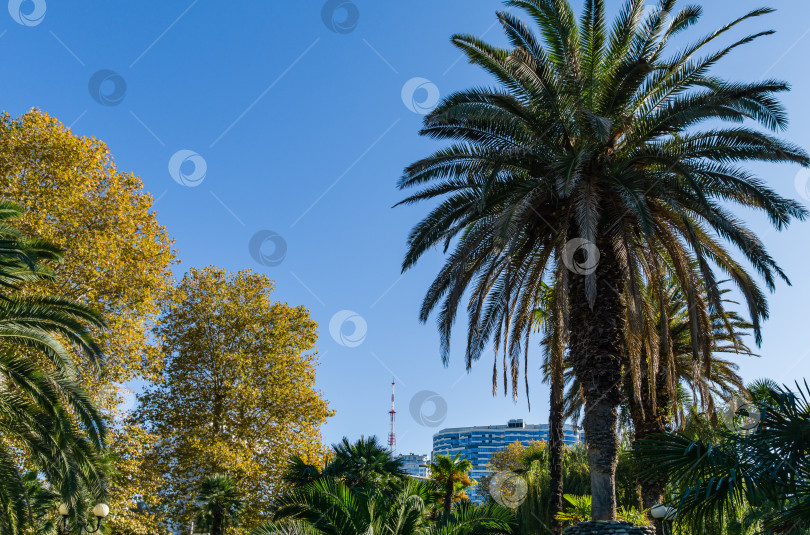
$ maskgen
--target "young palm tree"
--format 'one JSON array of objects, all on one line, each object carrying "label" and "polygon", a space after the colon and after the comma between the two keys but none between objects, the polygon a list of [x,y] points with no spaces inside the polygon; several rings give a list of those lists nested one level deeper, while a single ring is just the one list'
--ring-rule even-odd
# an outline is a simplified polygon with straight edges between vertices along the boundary
[{"label": "young palm tree", "polygon": [[199,507],[198,521],[200,525],[210,528],[210,535],[222,535],[228,525],[236,525],[243,506],[235,487],[233,480],[226,474],[215,474],[206,477],[201,481],[200,492],[197,499]]},{"label": "young palm tree", "polygon": [[461,458],[461,454],[457,454],[452,459],[447,455],[437,455],[435,461],[429,464],[430,478],[435,481],[442,490],[443,496],[442,503],[445,514],[449,515],[451,511],[453,502],[458,498],[460,499],[464,489],[475,484],[469,477],[468,472],[472,468],[472,464],[467,458]]},{"label": "young palm tree", "polygon": [[370,485],[386,485],[406,477],[403,467],[402,460],[392,456],[390,450],[381,445],[376,436],[362,437],[352,444],[345,436],[339,444],[333,444],[334,456],[330,463],[324,468],[323,475],[343,479],[350,487],[364,488]]},{"label": "young palm tree", "polygon": [[[529,335],[543,284],[553,280],[561,295],[554,301],[569,337],[569,357],[585,397],[584,429],[589,451],[594,520],[615,519],[615,474],[618,452],[617,422],[624,371],[638,384],[641,373],[639,352],[623,357],[625,320],[641,323],[642,288],[648,284],[662,298],[665,266],[670,266],[692,309],[698,305],[692,265],[696,265],[712,311],[723,310],[716,282],[718,269],[731,279],[745,299],[757,341],[768,309],[762,288],[723,244],[734,246],[772,290],[778,278],[788,280],[756,235],[726,208],[730,202],[763,212],[778,230],[808,213],[798,203],[781,197],[738,163],[751,161],[810,163],[804,150],[745,124],[746,120],[773,132],[787,127],[787,117],[775,94],[789,89],[782,81],[730,82],[709,73],[715,64],[735,49],[771,32],[756,32],[718,50],[703,51],[742,22],[770,13],[770,8],[752,11],[680,50],[670,51],[669,39],[695,24],[702,11],[696,6],[675,10],[675,0],[662,0],[648,12],[642,0],[627,0],[611,26],[606,22],[604,0],[587,0],[579,23],[567,0],[510,0],[505,3],[526,13],[540,34],[509,11],[497,13],[511,47],[505,50],[468,35],[454,35],[453,41],[471,61],[495,77],[498,87],[466,90],[448,96],[426,117],[422,134],[455,143],[408,167],[398,186],[421,189],[401,202],[441,201],[411,232],[403,269],[409,269],[432,247],[454,248],[427,293],[419,316],[424,322],[437,306],[443,360],[449,355],[451,329],[463,297],[469,296],[466,362],[469,368],[491,341],[511,371],[513,396],[516,392],[521,357],[526,368]],[[708,368],[698,323],[692,320],[694,358]],[[715,126],[718,120],[736,123],[731,127]]]},{"label": "young palm tree", "polygon": [[558,513],[562,511],[564,491],[563,460],[564,438],[564,424],[566,417],[564,405],[565,379],[565,352],[567,344],[567,334],[561,312],[565,307],[555,306],[554,300],[560,298],[562,294],[553,284],[542,286],[539,308],[535,312],[535,322],[537,330],[544,332],[543,346],[544,350],[544,364],[546,379],[550,387],[549,414],[549,487],[550,492],[549,509],[549,522],[552,533],[559,533],[562,527],[557,517]]}]

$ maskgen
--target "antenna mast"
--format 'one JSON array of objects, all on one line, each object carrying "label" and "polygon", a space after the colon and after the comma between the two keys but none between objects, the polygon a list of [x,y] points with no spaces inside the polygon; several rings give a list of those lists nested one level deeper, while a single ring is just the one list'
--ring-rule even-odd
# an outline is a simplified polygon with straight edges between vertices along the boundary
[{"label": "antenna mast", "polygon": [[393,377],[392,380],[391,410],[389,411],[390,419],[390,429],[388,439],[388,443],[389,449],[392,455],[393,455],[396,449],[395,421],[395,415],[396,413],[394,403],[395,382]]}]

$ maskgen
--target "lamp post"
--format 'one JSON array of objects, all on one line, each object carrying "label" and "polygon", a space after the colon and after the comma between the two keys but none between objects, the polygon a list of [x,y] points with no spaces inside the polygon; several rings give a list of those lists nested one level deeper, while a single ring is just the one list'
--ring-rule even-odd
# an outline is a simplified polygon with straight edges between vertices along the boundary
[{"label": "lamp post", "polygon": [[650,514],[655,520],[661,524],[663,535],[672,535],[672,523],[677,515],[677,509],[662,505],[655,505],[650,510]]},{"label": "lamp post", "polygon": [[[103,519],[109,514],[109,506],[103,503],[98,503],[93,507],[92,512],[95,518],[95,525],[93,525],[93,521],[81,524],[80,528],[87,533],[95,533],[100,529]],[[68,532],[68,518],[70,511],[67,505],[63,503],[58,506],[58,511],[61,517],[61,520],[59,524],[60,532],[64,534]],[[83,522],[81,519],[79,522]]]}]

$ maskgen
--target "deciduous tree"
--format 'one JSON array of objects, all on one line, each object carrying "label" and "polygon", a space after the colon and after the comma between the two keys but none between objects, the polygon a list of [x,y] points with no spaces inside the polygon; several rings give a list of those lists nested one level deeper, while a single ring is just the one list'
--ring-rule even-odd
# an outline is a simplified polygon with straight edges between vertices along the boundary
[{"label": "deciduous tree", "polygon": [[307,309],[272,300],[273,282],[263,275],[245,271],[231,273],[212,267],[190,270],[166,302],[155,335],[160,339],[166,360],[162,380],[140,396],[137,417],[159,438],[148,459],[151,466],[166,479],[160,492],[173,523],[190,521],[193,510],[192,498],[204,477],[216,473],[228,473],[243,494],[248,514],[242,526],[249,528],[261,520],[269,509],[272,497],[285,486],[282,478],[287,457],[293,452],[308,462],[317,461],[322,451],[319,428],[332,413],[315,385],[317,327]]},{"label": "deciduous tree", "polygon": [[[105,318],[108,328],[103,332],[96,330],[92,333],[105,357],[104,375],[96,375],[89,356],[76,354],[76,367],[83,387],[105,412],[107,420],[117,420],[119,406],[123,398],[121,384],[133,379],[152,380],[160,374],[162,360],[151,339],[150,330],[158,312],[160,296],[170,289],[173,279],[170,269],[176,259],[167,230],[155,219],[153,199],[138,176],[120,171],[105,143],[95,138],[76,136],[58,120],[35,108],[20,117],[0,116],[0,198],[13,200],[25,209],[18,225],[23,232],[56,244],[63,252],[57,279],[25,285],[22,293],[36,296],[57,295],[78,301],[95,309]],[[138,524],[145,516],[129,517],[139,507],[138,496],[149,495],[149,476],[134,470],[139,464],[130,454],[141,452],[145,435],[139,430],[125,433],[117,421],[112,427],[114,456],[129,458],[121,479],[115,483],[110,523],[130,533],[154,532],[152,523]]]},{"label": "deciduous tree", "polygon": [[107,360],[104,379],[94,384],[95,398],[109,409],[119,402],[118,390],[112,385],[135,378],[151,379],[160,372],[160,359],[150,342],[149,329],[159,309],[158,298],[171,287],[172,277],[170,270],[175,258],[167,232],[155,219],[152,196],[145,192],[140,177],[119,171],[105,143],[95,138],[76,136],[58,120],[35,108],[20,117],[0,116],[0,198],[13,200],[24,209],[18,226],[22,231],[55,244],[63,250],[64,257],[59,267],[59,277],[47,284],[38,283],[27,291],[61,296],[81,301],[99,311],[108,322],[108,330],[97,335]]}]

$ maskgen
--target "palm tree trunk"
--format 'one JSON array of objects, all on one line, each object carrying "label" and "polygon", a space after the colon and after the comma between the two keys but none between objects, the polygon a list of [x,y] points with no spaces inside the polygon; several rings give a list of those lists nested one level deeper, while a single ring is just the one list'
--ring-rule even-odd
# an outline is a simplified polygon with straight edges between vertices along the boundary
[{"label": "palm tree trunk", "polygon": [[[649,512],[650,508],[663,502],[666,483],[666,479],[656,474],[651,474],[639,479],[639,483],[641,487],[641,499],[643,509],[647,510],[648,517],[653,520]],[[634,446],[640,441],[654,434],[662,433],[665,431],[662,425],[653,418],[648,418],[649,421],[634,422],[635,431],[634,436]],[[662,522],[654,522],[656,529],[656,535],[664,535]]]},{"label": "palm tree trunk", "polygon": [[562,465],[563,445],[563,426],[564,422],[563,413],[564,367],[552,364],[549,427],[549,459],[550,481],[550,492],[549,519],[552,532],[556,534],[560,532],[560,525],[556,518],[557,513],[562,510],[563,490],[563,469]]},{"label": "palm tree trunk", "polygon": [[215,511],[212,516],[211,529],[211,535],[222,535],[222,515],[219,511]]},{"label": "palm tree trunk", "polygon": [[591,477],[592,509],[592,520],[614,520],[616,513],[615,478],[618,461],[618,435],[617,431],[618,407],[621,401],[622,357],[622,331],[624,327],[624,318],[621,294],[623,286],[621,272],[610,243],[597,243],[601,256],[599,264],[594,275],[596,279],[596,300],[593,307],[589,305],[585,291],[585,276],[571,274],[569,278],[570,318],[570,354],[575,373],[582,386],[585,400],[585,413],[583,421]]},{"label": "palm tree trunk", "polygon": [[[662,477],[657,477],[654,474],[640,479],[642,500],[644,509],[648,509],[651,507],[662,503],[666,480]],[[653,435],[664,433],[666,429],[658,422],[653,420],[646,422],[640,422],[641,425],[636,426],[634,437],[634,445],[643,440]]]},{"label": "palm tree trunk", "polygon": [[[630,414],[633,422],[634,432],[633,443],[634,447],[641,441],[653,435],[665,433],[666,426],[670,419],[671,396],[666,386],[667,374],[663,366],[657,373],[655,391],[656,404],[652,405],[651,386],[648,379],[648,366],[645,353],[642,357],[642,390],[639,403],[630,399]],[[641,488],[641,508],[648,510],[653,506],[662,504],[667,481],[664,476],[653,473],[637,479]],[[660,523],[656,523],[656,528],[658,535],[662,533]]]},{"label": "palm tree trunk", "polygon": [[448,474],[448,479],[445,487],[444,510],[446,515],[449,516],[451,512],[453,498],[454,492],[454,485],[453,481],[452,474]]},{"label": "palm tree trunk", "polygon": [[[640,479],[642,504],[643,508],[647,510],[654,506],[662,503],[664,498],[664,493],[667,481],[665,477],[654,472]],[[638,442],[656,434],[660,434],[665,432],[665,420],[666,416],[662,416],[663,408],[658,406],[658,416],[651,408],[645,412],[645,418],[638,422],[634,422],[635,431],[634,436],[634,447]],[[663,533],[660,522],[656,524],[656,531],[657,535],[662,535]]]}]

